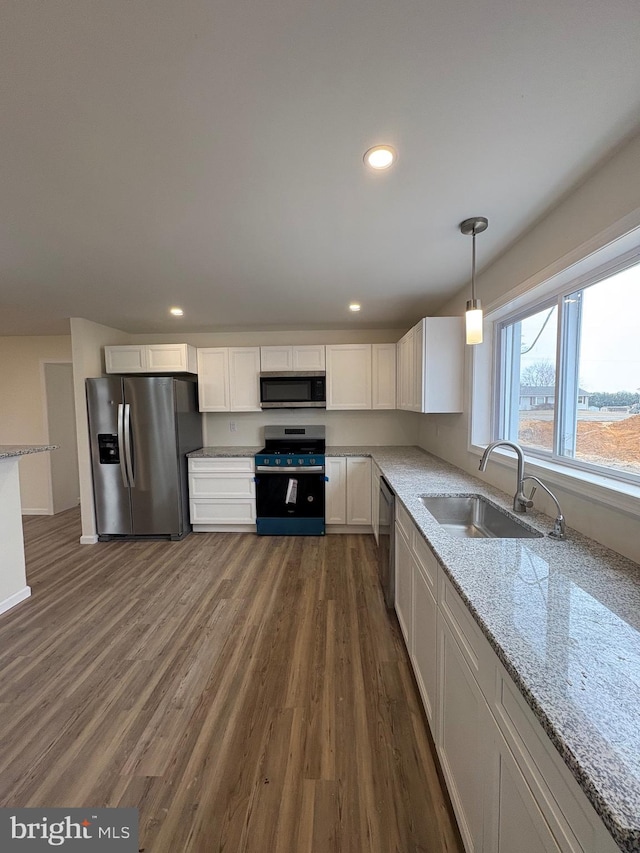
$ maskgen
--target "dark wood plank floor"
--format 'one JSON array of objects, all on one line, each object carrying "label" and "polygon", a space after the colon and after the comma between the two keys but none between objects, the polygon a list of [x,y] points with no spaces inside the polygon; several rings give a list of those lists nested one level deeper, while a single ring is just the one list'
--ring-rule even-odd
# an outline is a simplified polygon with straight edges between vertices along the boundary
[{"label": "dark wood plank floor", "polygon": [[228,851],[232,853],[288,853],[461,851],[441,789],[396,621],[386,614],[376,577],[373,537],[352,535],[305,538],[220,534],[193,534],[181,542],[119,542],[80,547],[79,514],[74,510],[52,518],[24,519],[28,578],[33,597],[0,617],[0,806],[132,806],[140,809],[140,847],[153,853]]}]

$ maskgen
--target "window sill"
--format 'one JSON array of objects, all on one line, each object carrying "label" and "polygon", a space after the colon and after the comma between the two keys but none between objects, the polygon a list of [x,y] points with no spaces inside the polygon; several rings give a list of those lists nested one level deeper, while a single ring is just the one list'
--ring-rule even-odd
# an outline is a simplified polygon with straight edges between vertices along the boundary
[{"label": "window sill", "polygon": [[[585,499],[628,514],[636,519],[640,518],[640,486],[630,483],[614,480],[598,474],[568,468],[558,463],[525,455],[526,463],[525,474],[533,474],[540,477],[547,484],[552,484],[565,491]],[[491,460],[506,467],[516,468],[516,458],[511,452],[498,448],[492,453]],[[469,451],[481,458],[485,448],[478,445],[471,445]]]}]

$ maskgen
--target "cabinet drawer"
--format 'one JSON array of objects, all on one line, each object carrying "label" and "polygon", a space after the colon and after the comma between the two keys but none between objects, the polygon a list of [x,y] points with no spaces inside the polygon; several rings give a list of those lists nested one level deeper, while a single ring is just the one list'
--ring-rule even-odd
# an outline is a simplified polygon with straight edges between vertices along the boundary
[{"label": "cabinet drawer", "polygon": [[395,509],[396,507],[396,522],[399,528],[402,532],[409,543],[411,542],[412,534],[414,527],[414,523],[406,510],[402,506],[396,498]]},{"label": "cabinet drawer", "polygon": [[218,474],[192,473],[189,478],[189,493],[190,499],[207,498],[255,498],[255,485],[252,477],[248,477],[244,474]]},{"label": "cabinet drawer", "polygon": [[190,500],[190,519],[192,524],[255,524],[256,517],[255,500],[217,500]]},{"label": "cabinet drawer", "polygon": [[439,604],[442,614],[449,626],[459,646],[461,651],[485,695],[489,696],[493,688],[495,676],[495,654],[465,604],[456,591],[448,577],[442,572],[441,577]]},{"label": "cabinet drawer", "polygon": [[225,473],[254,473],[254,461],[253,457],[237,458],[208,457],[210,458],[188,458],[188,468],[189,472],[198,473],[216,472]]},{"label": "cabinet drawer", "polygon": [[413,536],[412,549],[418,566],[421,572],[429,586],[434,597],[436,596],[438,565],[436,558],[427,544],[416,529],[414,527]]}]

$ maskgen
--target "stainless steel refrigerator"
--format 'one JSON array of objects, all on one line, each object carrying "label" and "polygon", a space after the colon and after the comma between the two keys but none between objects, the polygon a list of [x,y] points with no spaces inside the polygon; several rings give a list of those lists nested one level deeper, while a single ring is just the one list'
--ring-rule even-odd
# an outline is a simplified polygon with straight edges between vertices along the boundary
[{"label": "stainless steel refrigerator", "polygon": [[197,384],[191,380],[160,376],[114,376],[86,380],[87,400],[97,528],[99,539],[134,536],[179,539],[190,532],[187,463],[186,454],[202,446],[201,416],[197,404]]}]

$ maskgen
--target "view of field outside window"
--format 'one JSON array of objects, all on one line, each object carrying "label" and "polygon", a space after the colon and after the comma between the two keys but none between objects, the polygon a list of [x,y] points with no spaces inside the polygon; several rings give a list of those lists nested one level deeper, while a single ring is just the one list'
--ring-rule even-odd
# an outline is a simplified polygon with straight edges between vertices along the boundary
[{"label": "view of field outside window", "polygon": [[[519,391],[513,398],[518,406],[518,430],[517,441],[524,445],[547,451],[552,451],[555,419],[556,344],[557,338],[557,305],[523,319],[520,324],[519,346],[520,360]],[[518,347],[517,334],[513,347]]]},{"label": "view of field outside window", "polygon": [[581,338],[579,353],[579,378],[587,393],[584,407],[578,405],[575,459],[607,466],[640,475],[640,265],[636,265],[584,290],[582,294]]},{"label": "view of field outside window", "polygon": [[[557,362],[558,309],[553,305],[503,328],[503,346],[509,355],[502,381],[504,437],[512,439],[533,450],[555,453],[582,462],[604,466],[626,473],[640,476],[640,263],[603,280],[564,297],[562,333],[567,351],[563,381],[564,394],[560,396],[556,412],[556,386],[560,380]],[[563,426],[558,448],[554,448],[554,432],[557,418]]]}]

